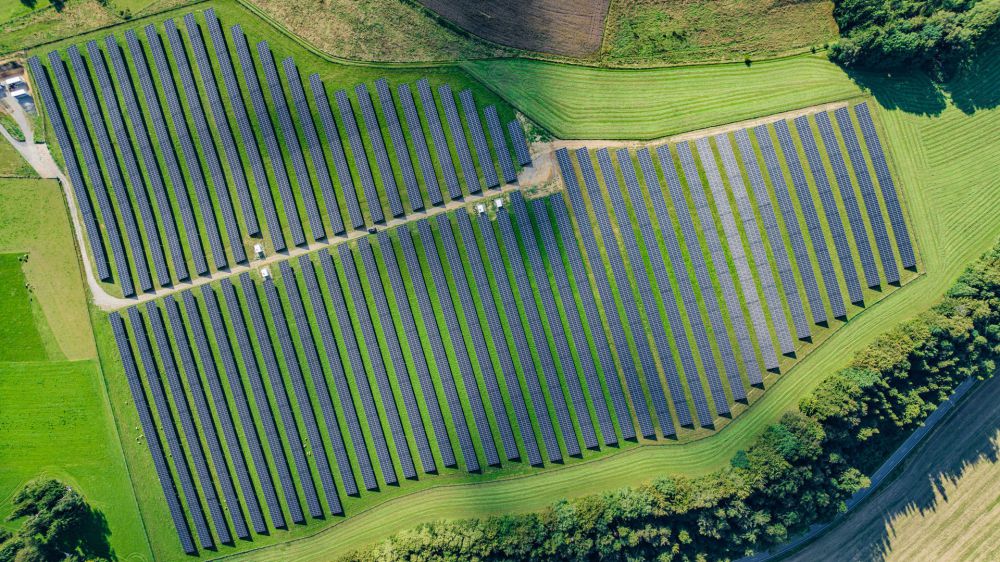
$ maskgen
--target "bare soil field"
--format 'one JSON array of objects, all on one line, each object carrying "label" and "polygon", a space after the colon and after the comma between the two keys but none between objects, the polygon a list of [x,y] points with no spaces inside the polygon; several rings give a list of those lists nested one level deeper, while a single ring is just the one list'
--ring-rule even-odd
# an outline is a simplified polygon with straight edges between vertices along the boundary
[{"label": "bare soil field", "polygon": [[531,51],[574,57],[586,57],[595,53],[601,46],[605,22],[610,0],[584,0],[573,2],[558,0],[419,0],[421,4],[457,26],[487,40],[503,45]]},{"label": "bare soil field", "polygon": [[1000,538],[1000,494],[996,485],[1000,472],[1000,410],[996,406],[1000,398],[1000,378],[995,377],[970,392],[969,398],[954,411],[951,418],[942,423],[904,465],[896,478],[829,532],[787,559],[798,562],[861,560],[894,561],[972,560],[997,560],[996,544]]}]

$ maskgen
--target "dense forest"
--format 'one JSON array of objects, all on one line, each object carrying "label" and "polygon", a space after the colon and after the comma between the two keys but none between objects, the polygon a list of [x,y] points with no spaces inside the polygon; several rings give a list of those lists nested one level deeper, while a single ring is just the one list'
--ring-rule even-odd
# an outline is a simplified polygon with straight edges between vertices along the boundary
[{"label": "dense forest", "polygon": [[997,40],[1000,35],[1000,0],[835,0],[834,16],[840,29],[841,40],[831,48],[831,60],[849,67],[889,70],[919,67],[929,72],[933,77],[945,79],[954,74],[978,51]]},{"label": "dense forest", "polygon": [[868,483],[866,476],[967,377],[986,378],[994,373],[1000,350],[1000,244],[967,269],[936,307],[884,335],[802,401],[798,412],[788,412],[745,451],[738,452],[726,469],[697,479],[666,477],[644,485],[557,503],[539,513],[425,524],[348,557],[354,561],[426,560],[498,561],[503,560],[680,560],[735,559],[780,544],[817,522],[828,520],[843,510],[845,500]]}]

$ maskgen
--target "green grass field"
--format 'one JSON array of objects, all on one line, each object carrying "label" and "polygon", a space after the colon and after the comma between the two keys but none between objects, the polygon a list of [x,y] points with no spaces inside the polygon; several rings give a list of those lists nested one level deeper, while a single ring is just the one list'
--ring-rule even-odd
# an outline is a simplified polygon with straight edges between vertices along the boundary
[{"label": "green grass field", "polygon": [[0,438],[0,517],[9,513],[11,498],[21,485],[38,476],[55,477],[78,489],[106,518],[111,544],[119,559],[148,560],[151,555],[104,385],[101,363],[97,361],[78,260],[61,191],[53,180],[0,179],[0,299],[4,328],[0,330]]},{"label": "green grass field", "polygon": [[[734,454],[820,383],[826,374],[845,365],[854,353],[884,331],[933,304],[966,264],[995,243],[1000,227],[991,218],[1000,204],[1000,176],[997,172],[997,157],[986,138],[1000,122],[996,96],[988,90],[1000,71],[995,63],[983,63],[974,79],[950,86],[963,95],[945,104],[919,80],[867,81],[882,107],[875,112],[893,160],[893,172],[905,197],[911,227],[917,242],[924,273],[847,324],[771,386],[748,411],[711,437],[667,447],[641,446],[616,455],[520,478],[422,491],[405,500],[385,503],[310,537],[254,552],[253,560],[326,560],[395,531],[435,519],[471,517],[539,509],[560,498],[573,497],[643,482],[663,474],[699,475],[719,468]],[[754,108],[773,100],[755,100],[731,109],[733,115],[750,115]],[[825,62],[824,71],[835,77],[840,71]],[[775,109],[788,110],[807,104],[796,103]],[[840,83],[850,84],[849,78],[841,73]],[[976,111],[969,111],[969,100],[975,100]],[[841,97],[861,94],[856,88]],[[582,99],[588,92],[576,92]],[[585,490],[578,484],[587,481]],[[795,80],[794,73],[785,80]]]},{"label": "green grass field", "polygon": [[[398,83],[414,83],[420,78],[427,77],[435,89],[438,84],[446,83],[451,85],[455,93],[471,87],[480,108],[497,103],[502,123],[513,119],[513,112],[498,97],[472,80],[462,71],[454,67],[437,67],[426,69],[390,69],[334,64],[327,61],[306,50],[298,43],[274,29],[264,20],[248,11],[236,2],[224,1],[199,4],[195,12],[202,21],[200,12],[210,6],[215,9],[228,37],[228,27],[237,22],[241,23],[251,45],[251,49],[256,60],[255,44],[264,38],[268,41],[278,63],[287,56],[292,56],[297,63],[302,80],[306,82],[308,75],[318,71],[327,86],[328,95],[332,103],[334,90],[346,89],[356,108],[356,97],[353,92],[354,83],[366,82],[374,100],[374,87],[371,83],[376,79],[382,77],[387,78],[393,87]],[[240,148],[244,172],[250,183],[251,195],[255,205],[257,217],[262,226],[263,238],[252,238],[246,234],[247,230],[238,203],[234,188],[229,190],[242,236],[245,251],[249,252],[256,242],[262,242],[269,255],[273,250],[248,160],[244,148]],[[273,165],[269,160],[258,129],[258,145],[262,153],[269,176],[272,194],[282,226],[285,239],[288,245],[292,246],[291,231],[285,216],[274,175]],[[217,152],[222,158],[228,185],[232,185],[234,181],[224,160],[220,136],[210,115],[206,94],[202,91],[202,104],[205,109],[217,148]],[[309,164],[311,178],[321,214],[324,220],[324,226],[328,234],[333,232],[324,200],[319,191],[315,165]],[[71,42],[80,46],[90,39],[102,39],[109,32],[103,31],[97,34],[75,37],[68,41],[48,46],[33,53],[43,57],[52,49],[63,49]],[[216,194],[206,170],[206,178],[217,221],[222,232],[221,236],[231,260],[231,243],[225,232]],[[240,139],[231,103],[225,92],[217,62],[214,62],[216,80],[223,92],[223,102],[226,107],[227,117],[236,138]],[[339,210],[345,224],[350,228],[350,223],[343,195],[332,162],[328,162],[338,192]],[[186,39],[186,31],[179,18],[193,8],[184,8],[156,16],[150,20],[158,24],[168,17],[172,17],[182,29],[181,33]],[[146,57],[155,76],[156,72],[141,28],[149,21],[143,20],[131,21],[127,26],[137,30],[146,51]],[[366,202],[361,191],[361,182],[352,158],[348,156],[351,169],[363,212],[367,213],[370,202]],[[405,189],[394,150],[388,147],[396,181],[401,193],[402,200],[406,201]],[[201,216],[193,190],[190,176],[182,160],[181,165],[196,217],[200,220]],[[377,187],[380,193],[379,205],[385,209],[386,216],[392,216],[388,209],[388,202],[384,187],[380,181],[376,179]],[[174,214],[178,225],[182,226],[173,189],[168,185],[167,189],[174,207]],[[303,223],[307,223],[303,200],[300,194],[296,199],[296,207]],[[241,84],[243,73],[239,68],[231,38],[228,46]],[[166,49],[168,59],[174,71],[176,84],[180,84],[173,55],[168,45]],[[154,138],[154,149],[157,153],[164,178],[167,178],[164,161],[158,144]],[[189,270],[193,270],[193,265],[188,248],[189,243],[185,235],[181,235],[182,241],[188,261]],[[283,152],[289,176],[295,181],[287,149]],[[198,81],[202,80],[194,63],[190,45],[188,45],[188,56]],[[338,120],[343,146],[348,146],[347,137],[342,121]],[[313,107],[314,120],[322,138],[325,138],[315,107]],[[123,33],[126,25],[114,31],[120,44],[124,45]],[[159,210],[154,203],[153,210],[161,229],[161,239],[165,239],[163,233]],[[457,154],[454,147],[455,140],[448,135],[452,157],[457,162]],[[209,243],[203,228],[200,236],[202,244],[208,253]],[[165,99],[158,81],[157,88],[161,105],[166,112]],[[362,135],[369,154],[373,154],[367,133],[363,131]],[[120,294],[120,289],[115,285],[107,283],[106,288],[111,293]],[[167,115],[168,126],[173,135],[177,135],[171,116]],[[145,100],[137,84],[137,91],[141,107],[146,108]],[[246,86],[242,85],[242,94],[248,105],[250,100]],[[360,128],[364,131],[364,126],[361,121],[360,110],[355,109]],[[257,72],[260,81],[265,77],[258,61]],[[404,135],[412,147],[412,140],[406,127],[404,127]],[[187,101],[181,92],[182,106],[189,112]],[[427,190],[421,178],[421,189],[426,202]],[[116,201],[111,204],[116,208],[115,216],[120,216],[121,211]],[[188,129],[195,131],[193,120],[188,118]],[[134,64],[130,54],[126,53],[125,58],[129,65]],[[206,42],[210,43],[206,30],[202,29],[202,34]],[[306,224],[306,237],[308,241],[312,240],[308,226]],[[428,132],[426,122],[423,129],[428,136],[427,142],[432,145]],[[271,115],[272,122],[277,130],[277,116]],[[133,262],[132,251],[126,243],[126,250]],[[209,43],[210,58],[214,60],[214,51]],[[377,113],[382,114],[378,102],[374,101]],[[298,122],[298,116],[292,108],[293,120]],[[402,116],[402,110],[397,101],[397,113]],[[251,121],[257,128],[257,124],[251,110]],[[149,262],[149,247],[146,243],[145,251]],[[374,157],[369,156],[370,164],[374,169]],[[82,98],[77,86],[77,97],[82,104]],[[419,110],[422,113],[419,97],[416,102]],[[438,100],[438,110],[443,116],[443,111]],[[439,175],[439,179],[444,190],[443,179]],[[303,141],[303,151],[308,153]],[[162,24],[159,31],[163,38]],[[484,163],[477,163],[481,170]],[[242,145],[241,141],[237,139],[237,145]],[[416,162],[415,156],[411,156],[412,161]],[[306,159],[311,162],[310,157],[306,154]],[[309,86],[305,83],[305,88],[309,91]],[[108,220],[105,216],[98,220]],[[378,178],[377,171],[372,172]],[[278,74],[283,75],[280,69]],[[312,97],[310,92],[307,97]]]}]

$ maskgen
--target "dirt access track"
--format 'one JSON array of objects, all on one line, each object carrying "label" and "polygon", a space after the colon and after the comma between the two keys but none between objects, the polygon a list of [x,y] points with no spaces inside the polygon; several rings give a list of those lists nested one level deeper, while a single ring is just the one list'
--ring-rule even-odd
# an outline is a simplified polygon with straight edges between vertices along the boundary
[{"label": "dirt access track", "polygon": [[610,0],[580,0],[569,2],[562,0],[417,0],[421,4],[455,25],[469,32],[492,42],[524,50],[568,56],[583,57],[590,55],[600,48]]}]

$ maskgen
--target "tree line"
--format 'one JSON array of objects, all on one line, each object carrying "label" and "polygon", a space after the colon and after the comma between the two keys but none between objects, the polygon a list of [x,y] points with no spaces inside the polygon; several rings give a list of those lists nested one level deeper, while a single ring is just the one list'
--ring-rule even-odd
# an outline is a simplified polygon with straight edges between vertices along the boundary
[{"label": "tree line", "polygon": [[455,560],[472,561],[530,560],[646,560],[673,561],[737,559],[783,543],[813,524],[830,520],[845,509],[845,500],[869,483],[867,477],[966,377],[989,378],[995,371],[1000,349],[1000,244],[969,267],[933,309],[889,331],[857,355],[848,367],[832,374],[793,411],[771,426],[748,448],[737,453],[726,468],[700,478],[667,476],[642,485],[555,503],[540,512],[424,524],[345,557],[354,562]]},{"label": "tree line", "polygon": [[936,78],[947,79],[968,62],[973,55],[988,45],[995,43],[1000,35],[1000,0],[834,0],[834,17],[840,29],[841,40],[831,47],[830,56],[832,60],[845,66],[885,70],[922,68]]}]

